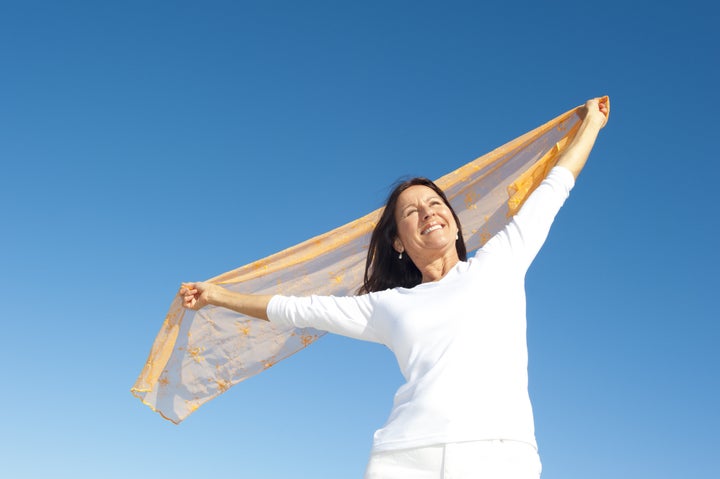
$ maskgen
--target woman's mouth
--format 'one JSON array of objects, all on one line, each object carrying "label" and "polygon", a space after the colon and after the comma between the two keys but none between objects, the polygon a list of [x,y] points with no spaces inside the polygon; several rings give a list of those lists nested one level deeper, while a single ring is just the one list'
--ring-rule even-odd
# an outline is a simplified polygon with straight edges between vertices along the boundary
[{"label": "woman's mouth", "polygon": [[421,231],[421,235],[425,235],[431,232],[442,228],[442,226],[438,224],[434,224],[427,227]]}]

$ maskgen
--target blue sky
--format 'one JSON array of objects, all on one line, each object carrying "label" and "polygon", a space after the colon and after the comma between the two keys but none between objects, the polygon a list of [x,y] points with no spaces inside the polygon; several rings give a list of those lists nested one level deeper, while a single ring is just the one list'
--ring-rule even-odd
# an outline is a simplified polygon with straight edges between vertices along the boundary
[{"label": "blue sky", "polygon": [[164,477],[361,478],[375,429],[384,423],[401,378],[390,352],[379,346],[332,336],[208,403],[178,427],[151,412],[129,393],[180,281],[209,278],[336,227],[380,206],[392,182],[405,175],[438,177],[594,96],[609,94],[612,102],[611,119],[527,278],[531,392],[544,471],[547,479],[717,477],[720,328],[716,303],[718,214],[714,212],[714,182],[720,173],[716,142],[719,74],[717,8],[712,2],[495,2],[368,1],[56,2],[0,2],[0,225],[0,277],[4,378],[0,395],[0,472],[11,479]]}]

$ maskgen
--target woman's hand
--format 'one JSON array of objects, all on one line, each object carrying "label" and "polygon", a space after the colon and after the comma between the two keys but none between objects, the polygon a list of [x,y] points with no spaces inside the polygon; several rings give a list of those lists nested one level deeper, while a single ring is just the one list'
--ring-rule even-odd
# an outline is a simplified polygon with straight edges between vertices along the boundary
[{"label": "woman's hand", "polygon": [[183,307],[194,310],[198,310],[211,303],[210,301],[211,291],[218,286],[211,283],[203,282],[182,283],[182,284],[178,294],[181,298],[183,302]]},{"label": "woman's hand", "polygon": [[609,115],[610,108],[609,97],[605,96],[605,97],[591,99],[586,102],[583,109],[579,112],[584,123],[585,121],[595,126],[599,129],[601,129],[606,125]]}]

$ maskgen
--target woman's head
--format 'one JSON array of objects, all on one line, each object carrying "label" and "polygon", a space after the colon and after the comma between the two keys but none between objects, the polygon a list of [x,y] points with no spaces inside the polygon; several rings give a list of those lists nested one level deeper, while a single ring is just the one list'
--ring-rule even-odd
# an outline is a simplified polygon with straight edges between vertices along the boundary
[{"label": "woman's head", "polygon": [[448,238],[456,250],[458,259],[466,261],[467,255],[459,220],[441,189],[431,181],[425,178],[413,178],[396,186],[389,196],[379,221],[372,234],[368,251],[363,285],[359,293],[366,293],[400,286],[409,288],[422,283],[422,274],[411,258],[436,254],[443,248],[449,247]]}]

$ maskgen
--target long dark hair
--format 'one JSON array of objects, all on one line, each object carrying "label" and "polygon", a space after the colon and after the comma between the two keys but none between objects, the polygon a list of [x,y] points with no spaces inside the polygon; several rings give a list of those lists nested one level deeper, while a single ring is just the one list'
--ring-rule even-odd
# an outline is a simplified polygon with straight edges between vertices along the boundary
[{"label": "long dark hair", "polygon": [[416,177],[398,184],[393,190],[389,196],[380,219],[373,231],[368,249],[363,286],[359,289],[358,294],[374,292],[396,287],[412,288],[422,282],[422,274],[412,261],[408,255],[403,255],[402,259],[398,259],[398,252],[394,249],[393,245],[398,233],[395,217],[395,211],[399,195],[410,187],[418,185],[429,187],[439,195],[450,210],[458,227],[458,238],[455,244],[460,261],[467,261],[467,253],[459,220],[442,190],[429,179],[421,177]]}]

